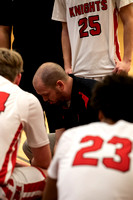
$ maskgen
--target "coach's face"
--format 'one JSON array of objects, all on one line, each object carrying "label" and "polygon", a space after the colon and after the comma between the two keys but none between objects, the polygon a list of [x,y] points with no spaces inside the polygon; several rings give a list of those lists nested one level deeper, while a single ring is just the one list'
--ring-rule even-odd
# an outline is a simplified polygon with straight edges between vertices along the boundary
[{"label": "coach's face", "polygon": [[35,89],[38,94],[42,96],[43,99],[46,103],[46,101],[50,103],[51,104],[59,104],[65,101],[64,89],[63,84],[57,82],[56,86],[54,87],[49,87],[45,85],[44,84],[43,82],[39,82],[38,86],[34,86]]}]

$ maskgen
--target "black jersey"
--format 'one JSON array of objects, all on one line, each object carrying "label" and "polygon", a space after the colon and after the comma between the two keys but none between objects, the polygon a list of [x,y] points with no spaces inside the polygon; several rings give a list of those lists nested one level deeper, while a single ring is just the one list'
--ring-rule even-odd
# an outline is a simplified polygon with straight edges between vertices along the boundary
[{"label": "black jersey", "polygon": [[90,102],[92,89],[94,86],[96,82],[95,80],[87,79],[76,77],[74,75],[70,75],[73,79],[73,84],[71,98],[70,106],[69,107],[57,106],[53,106],[53,117],[54,115],[53,121],[55,125],[55,129],[65,128],[66,129],[74,127],[81,125],[87,124],[96,121],[98,121],[98,117],[97,115],[90,105]]}]

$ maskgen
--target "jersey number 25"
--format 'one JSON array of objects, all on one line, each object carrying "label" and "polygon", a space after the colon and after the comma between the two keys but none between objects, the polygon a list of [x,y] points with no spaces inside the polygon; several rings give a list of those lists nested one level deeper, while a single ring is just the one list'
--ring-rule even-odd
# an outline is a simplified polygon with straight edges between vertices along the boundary
[{"label": "jersey number 25", "polygon": [[[80,38],[87,37],[89,36],[89,32],[92,36],[100,35],[101,31],[101,26],[99,22],[98,23],[99,19],[99,16],[97,15],[93,16],[91,16],[87,18],[86,17],[81,19],[78,21],[78,25],[81,26],[80,31],[79,29],[80,37]],[[87,30],[86,30],[89,25],[90,29],[89,31]]]}]

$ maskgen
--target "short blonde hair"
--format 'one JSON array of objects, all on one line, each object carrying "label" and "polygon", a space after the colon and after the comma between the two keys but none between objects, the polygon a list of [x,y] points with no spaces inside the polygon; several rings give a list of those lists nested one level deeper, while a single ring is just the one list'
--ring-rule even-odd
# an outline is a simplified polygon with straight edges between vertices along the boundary
[{"label": "short blonde hair", "polygon": [[13,82],[14,81],[16,76],[20,73],[23,72],[23,60],[20,54],[14,50],[4,48],[0,48],[0,75],[4,77]]}]

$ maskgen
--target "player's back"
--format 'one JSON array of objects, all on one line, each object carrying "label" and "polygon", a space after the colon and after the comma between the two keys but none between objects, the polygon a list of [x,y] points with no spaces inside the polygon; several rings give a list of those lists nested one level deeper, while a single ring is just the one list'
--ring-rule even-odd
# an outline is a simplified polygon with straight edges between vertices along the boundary
[{"label": "player's back", "polygon": [[[89,200],[87,199],[96,200],[128,200],[132,200],[133,196],[133,192],[132,188],[133,184],[133,152],[132,148],[133,140],[133,125],[130,123],[124,121],[120,121],[115,124],[111,125],[104,123],[99,122],[66,131],[61,138],[59,142],[59,148],[57,148],[57,155],[55,159],[57,161],[58,169],[57,175],[58,177],[58,181],[57,185],[59,190],[59,200]],[[51,176],[51,172],[49,175]]]},{"label": "player's back", "polygon": [[17,86],[1,76],[0,77],[0,139],[1,143],[0,154],[0,184],[2,184],[6,182],[11,174],[12,171],[15,165],[16,158],[19,140],[21,135],[22,123],[22,112],[26,112],[27,111],[23,109],[21,105],[19,105],[20,100],[25,93],[23,90],[22,90]]}]

